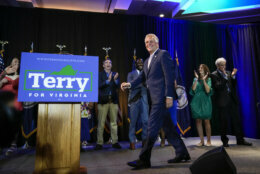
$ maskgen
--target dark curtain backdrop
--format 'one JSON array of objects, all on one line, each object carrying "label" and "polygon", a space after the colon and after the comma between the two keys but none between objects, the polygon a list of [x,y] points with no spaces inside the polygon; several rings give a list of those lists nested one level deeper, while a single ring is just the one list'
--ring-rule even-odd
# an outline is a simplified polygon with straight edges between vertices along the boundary
[{"label": "dark curtain backdrop", "polygon": [[229,26],[228,31],[232,45],[232,56],[234,64],[237,68],[241,70],[237,78],[238,80],[238,94],[240,101],[241,106],[240,109],[242,115],[242,119],[244,130],[245,135],[249,135],[253,137],[258,137],[259,139],[260,133],[260,88],[259,90],[260,84],[260,27],[253,25],[244,25],[240,26]]},{"label": "dark curtain backdrop", "polygon": [[[259,42],[260,29],[259,25],[219,25],[161,18],[142,16],[134,16],[67,11],[40,9],[26,9],[20,8],[0,7],[0,40],[8,40],[9,44],[4,48],[6,48],[4,60],[8,65],[14,56],[20,57],[22,51],[29,52],[31,43],[34,42],[34,51],[45,53],[58,53],[59,51],[55,44],[64,44],[67,46],[64,50],[72,54],[83,54],[85,44],[88,48],[88,55],[100,56],[100,70],[102,70],[101,63],[105,56],[105,52],[102,47],[110,47],[113,49],[108,53],[113,62],[113,71],[119,72],[121,82],[126,81],[127,73],[131,71],[134,47],[137,51],[137,56],[145,59],[149,56],[145,49],[144,42],[144,38],[146,34],[151,32],[156,34],[160,40],[160,48],[168,50],[174,58],[177,51],[180,64],[180,69],[186,86],[187,92],[189,91],[194,77],[193,72],[202,63],[207,64],[212,72],[215,70],[215,60],[219,57],[225,57],[227,60],[227,69],[232,71],[233,66],[238,67],[237,81],[238,79],[238,94],[240,101],[241,118],[243,122],[243,126],[244,132],[247,137],[260,138],[260,116],[257,104],[260,100],[259,89],[260,76],[259,78],[260,57],[259,53],[260,41]],[[127,94],[120,91],[120,95],[119,100],[124,119],[123,126],[120,127],[119,136],[120,140],[126,140],[128,131],[127,112]],[[219,124],[216,110],[213,111],[212,126],[213,134],[219,134]],[[196,135],[196,131],[194,123],[192,123],[191,135]]]}]

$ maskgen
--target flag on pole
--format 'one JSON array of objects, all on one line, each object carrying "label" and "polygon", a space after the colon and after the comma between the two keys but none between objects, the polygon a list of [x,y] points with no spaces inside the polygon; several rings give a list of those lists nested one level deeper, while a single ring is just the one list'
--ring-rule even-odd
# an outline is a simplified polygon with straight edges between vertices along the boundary
[{"label": "flag on pole", "polygon": [[26,146],[34,146],[36,145],[36,141],[37,123],[38,107],[38,103],[34,102],[23,102],[23,122],[21,126],[21,131],[23,136],[26,141]]},{"label": "flag on pole", "polygon": [[[23,122],[21,126],[21,131],[23,136],[26,141],[25,148],[26,148],[30,146],[35,146],[36,142],[37,123],[38,107],[38,103],[34,102],[23,102]],[[33,42],[32,42],[30,51],[28,52],[33,53]]]},{"label": "flag on pole", "polygon": [[4,61],[1,53],[0,55],[0,75],[4,70]]},{"label": "flag on pole", "polygon": [[177,123],[178,131],[183,135],[187,134],[187,133],[191,128],[191,119],[190,112],[189,108],[187,95],[185,87],[183,81],[179,66],[179,60],[177,54],[177,50],[176,52],[176,58],[175,58],[177,66],[176,69],[176,91],[178,97],[177,102]]},{"label": "flag on pole", "polygon": [[[94,103],[90,102],[81,102],[81,140],[83,150],[86,146],[88,141],[92,141],[92,137],[91,135],[93,132],[97,127],[95,124],[94,115]],[[87,56],[87,47],[85,44],[84,51],[84,56]]]},{"label": "flag on pole", "polygon": [[4,70],[4,61],[3,59],[4,55],[4,50],[5,52],[4,47],[4,45],[9,43],[6,41],[0,41],[1,46],[2,44],[2,49],[0,51],[0,75]]}]

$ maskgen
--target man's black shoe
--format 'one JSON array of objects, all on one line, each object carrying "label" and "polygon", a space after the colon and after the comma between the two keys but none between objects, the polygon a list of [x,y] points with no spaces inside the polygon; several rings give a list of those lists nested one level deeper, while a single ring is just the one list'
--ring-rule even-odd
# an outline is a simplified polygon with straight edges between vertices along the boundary
[{"label": "man's black shoe", "polygon": [[140,160],[136,160],[134,161],[126,163],[130,166],[135,168],[134,169],[134,170],[145,169],[146,168],[150,168],[151,166],[150,160],[149,162],[145,162]]},{"label": "man's black shoe", "polygon": [[120,149],[122,148],[120,144],[118,143],[116,143],[112,145],[113,148]]},{"label": "man's black shoe", "polygon": [[102,145],[98,144],[96,144],[95,150],[100,150],[104,147]]},{"label": "man's black shoe", "polygon": [[186,161],[185,162],[190,160],[191,159],[189,154],[185,154],[183,155],[179,155],[172,159],[168,160],[168,163],[181,163],[182,161]]},{"label": "man's black shoe", "polygon": [[238,145],[251,146],[252,146],[252,143],[248,142],[245,140],[241,141],[238,141],[237,144]]}]

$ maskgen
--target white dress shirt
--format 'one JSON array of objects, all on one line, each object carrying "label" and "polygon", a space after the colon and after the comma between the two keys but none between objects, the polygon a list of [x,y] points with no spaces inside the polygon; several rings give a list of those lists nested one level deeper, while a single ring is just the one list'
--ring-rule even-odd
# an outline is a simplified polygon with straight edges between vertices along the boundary
[{"label": "white dress shirt", "polygon": [[150,66],[150,64],[155,53],[159,48],[158,48],[151,54],[150,55],[150,56],[148,60],[148,70]]}]

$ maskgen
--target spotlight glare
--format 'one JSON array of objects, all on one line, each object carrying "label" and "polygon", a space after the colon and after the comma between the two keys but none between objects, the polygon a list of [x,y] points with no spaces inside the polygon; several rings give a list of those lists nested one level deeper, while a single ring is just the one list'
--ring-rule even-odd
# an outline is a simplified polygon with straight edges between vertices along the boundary
[{"label": "spotlight glare", "polygon": [[159,17],[164,17],[164,14],[160,14]]}]

